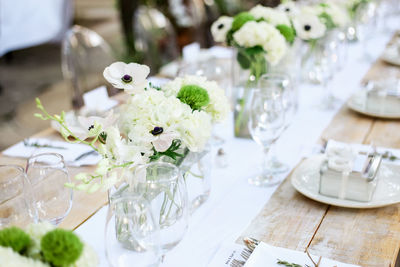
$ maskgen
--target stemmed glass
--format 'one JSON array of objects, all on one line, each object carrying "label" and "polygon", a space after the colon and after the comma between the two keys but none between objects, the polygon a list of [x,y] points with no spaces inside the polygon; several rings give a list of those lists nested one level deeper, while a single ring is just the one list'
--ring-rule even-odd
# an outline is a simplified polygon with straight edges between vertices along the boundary
[{"label": "stemmed glass", "polygon": [[31,185],[22,167],[14,165],[0,165],[0,229],[14,225],[20,227],[24,227],[30,223],[34,223],[37,222],[37,214],[33,204],[32,206],[33,200],[31,189]]},{"label": "stemmed glass", "polygon": [[71,183],[63,156],[56,153],[43,153],[41,154],[33,155],[27,160],[26,173],[30,181],[37,211],[39,220],[43,221],[48,221],[55,225],[59,225],[68,214],[72,206],[73,190],[65,187],[65,183]]},{"label": "stemmed glass", "polygon": [[155,218],[154,213],[149,203],[142,197],[129,195],[117,197],[112,199],[109,206],[105,230],[105,237],[106,257],[111,267],[126,267],[134,265],[140,267],[158,266],[159,262],[159,225]]},{"label": "stemmed glass", "polygon": [[254,93],[251,103],[249,122],[248,127],[253,140],[263,148],[262,172],[258,175],[249,179],[249,183],[258,186],[271,186],[281,182],[268,167],[269,155],[269,151],[272,145],[274,144],[281,134],[285,127],[285,107],[283,103],[281,90],[268,86],[263,87],[261,82],[259,87]]},{"label": "stemmed glass", "polygon": [[[288,75],[281,73],[276,72],[263,75],[259,82],[260,87],[265,88],[269,88],[272,90],[277,90],[281,94],[282,100],[282,104],[284,108],[285,112],[285,124],[284,129],[287,129],[293,120],[293,119],[297,112],[298,104],[297,97],[297,93],[294,87],[291,79]],[[276,146],[271,144],[269,159],[266,166],[270,172],[274,174],[286,172],[289,168],[287,165],[279,161],[276,155]]]}]

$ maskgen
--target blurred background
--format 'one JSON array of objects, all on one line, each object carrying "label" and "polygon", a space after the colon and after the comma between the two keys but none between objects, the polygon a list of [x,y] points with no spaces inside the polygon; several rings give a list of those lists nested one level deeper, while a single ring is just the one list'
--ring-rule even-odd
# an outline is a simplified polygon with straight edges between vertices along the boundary
[{"label": "blurred background", "polygon": [[[102,75],[103,68],[117,60],[128,62],[137,62],[149,65],[152,70],[152,74],[156,74],[163,65],[179,58],[185,45],[196,42],[205,48],[212,46],[213,42],[209,29],[213,21],[223,14],[232,15],[260,3],[267,6],[276,6],[280,1],[272,0],[258,1],[250,0],[69,0],[0,0],[0,137],[0,150],[48,127],[48,123],[34,118],[33,114],[36,110],[34,99],[39,96],[48,110],[54,113],[82,106],[82,93],[105,84]],[[108,88],[110,95],[116,93]]]}]

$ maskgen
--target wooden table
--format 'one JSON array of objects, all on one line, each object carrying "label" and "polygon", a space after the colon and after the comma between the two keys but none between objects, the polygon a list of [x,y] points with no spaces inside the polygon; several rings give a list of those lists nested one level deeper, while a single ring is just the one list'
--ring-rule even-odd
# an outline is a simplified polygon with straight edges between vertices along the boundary
[{"label": "wooden table", "polygon": [[[270,200],[237,241],[242,242],[242,237],[253,237],[275,246],[304,251],[308,250],[312,254],[321,256],[348,263],[357,264],[363,266],[374,266],[378,267],[389,266],[400,266],[396,261],[399,255],[400,239],[400,204],[374,209],[353,209],[336,207],[320,203],[309,199],[297,192],[290,183],[290,174],[276,191]],[[333,139],[344,142],[369,144],[373,141],[374,145],[387,147],[400,148],[400,121],[376,119],[357,114],[344,105],[320,137],[324,140]],[[364,80],[374,79],[389,69],[395,68],[379,60],[371,68]],[[398,66],[395,70],[400,74]]]},{"label": "wooden table", "polygon": [[[273,245],[303,251],[308,249],[310,253],[349,263],[358,264],[364,266],[395,266],[400,244],[400,204],[377,209],[352,209],[340,208],[316,202],[307,198],[296,192],[290,183],[290,174],[276,191],[270,200],[242,235],[256,238]],[[347,107],[343,107],[320,137],[326,140],[332,138],[338,141],[369,144],[372,140],[377,146],[400,148],[400,122],[393,120],[381,120],[368,117],[350,111]],[[72,210],[60,226],[64,228],[75,229],[107,203],[107,193],[88,194],[81,192],[75,192]],[[392,66],[387,65],[381,61],[377,61],[366,76],[366,80],[372,79]],[[0,164],[17,164],[25,166],[26,159],[9,158],[0,154]],[[61,139],[59,134],[49,129],[34,136],[57,139]],[[71,176],[83,171],[93,171],[94,167],[73,168],[69,168]]]}]

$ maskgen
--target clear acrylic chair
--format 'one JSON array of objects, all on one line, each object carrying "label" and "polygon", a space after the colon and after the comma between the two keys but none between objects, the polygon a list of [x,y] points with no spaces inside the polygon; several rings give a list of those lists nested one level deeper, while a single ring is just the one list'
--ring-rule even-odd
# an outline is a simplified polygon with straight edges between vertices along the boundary
[{"label": "clear acrylic chair", "polygon": [[86,92],[91,90],[105,83],[102,77],[103,69],[114,61],[110,47],[107,43],[99,34],[87,28],[75,24],[71,29],[67,31],[62,43],[62,72],[65,80],[70,82],[72,89],[72,107],[76,110],[83,106],[83,94]]},{"label": "clear acrylic chair", "polygon": [[171,22],[162,12],[155,8],[143,5],[138,7],[133,17],[134,45],[137,52],[141,54],[143,63],[151,66],[153,70],[157,70],[162,66],[178,58],[179,54],[179,50],[177,42],[177,36]]}]

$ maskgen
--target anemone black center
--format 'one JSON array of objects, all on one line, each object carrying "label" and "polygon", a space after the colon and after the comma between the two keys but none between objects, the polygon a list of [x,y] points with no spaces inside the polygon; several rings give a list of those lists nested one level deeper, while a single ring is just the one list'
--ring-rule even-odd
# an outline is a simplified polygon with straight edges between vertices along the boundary
[{"label": "anemone black center", "polygon": [[220,29],[224,28],[224,24],[219,24],[217,28]]},{"label": "anemone black center", "polygon": [[94,128],[94,125],[90,125],[92,126],[89,126],[88,131],[89,131]]},{"label": "anemone black center", "polygon": [[286,12],[290,12],[290,8],[288,6],[285,10]]},{"label": "anemone black center", "polygon": [[304,28],[305,31],[310,31],[311,30],[311,26],[309,25],[305,25]]},{"label": "anemone black center", "polygon": [[154,135],[158,135],[162,133],[163,133],[163,128],[161,127],[154,127],[154,129],[150,132]]},{"label": "anemone black center", "polygon": [[132,81],[132,77],[130,75],[126,74],[120,79],[124,82],[127,83],[128,83]]}]

